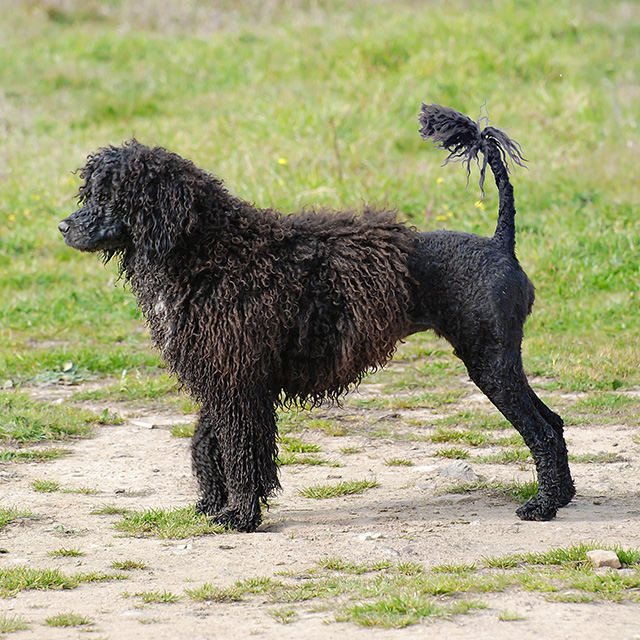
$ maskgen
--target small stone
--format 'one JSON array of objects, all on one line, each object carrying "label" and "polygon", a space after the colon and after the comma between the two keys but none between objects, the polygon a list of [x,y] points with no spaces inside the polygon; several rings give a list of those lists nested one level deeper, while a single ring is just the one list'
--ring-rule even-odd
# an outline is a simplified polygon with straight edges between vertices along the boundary
[{"label": "small stone", "polygon": [[456,460],[442,471],[440,475],[454,478],[466,481],[467,482],[477,482],[480,478],[473,470],[469,464],[461,460]]},{"label": "small stone", "polygon": [[610,567],[614,569],[618,569],[622,566],[616,552],[609,550],[597,550],[599,549],[587,552],[587,556],[590,560],[594,567],[598,568],[601,567]]},{"label": "small stone", "polygon": [[382,538],[383,536],[381,533],[377,532],[366,532],[359,535],[358,538],[361,542],[372,540],[376,540]]}]

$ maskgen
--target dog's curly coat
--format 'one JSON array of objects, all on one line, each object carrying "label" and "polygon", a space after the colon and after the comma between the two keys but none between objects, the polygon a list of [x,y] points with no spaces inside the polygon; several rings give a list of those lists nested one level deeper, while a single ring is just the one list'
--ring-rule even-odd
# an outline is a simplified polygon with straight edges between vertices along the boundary
[{"label": "dog's curly coat", "polygon": [[399,340],[413,333],[431,328],[449,340],[476,383],[523,436],[534,457],[539,477],[539,495],[517,511],[523,519],[549,519],[574,496],[561,420],[529,388],[519,355],[524,323],[533,303],[534,289],[516,259],[513,193],[504,161],[508,156],[520,164],[519,148],[501,130],[484,128],[451,109],[423,104],[420,132],[468,163],[482,153],[494,173],[500,194],[498,224],[493,239],[452,232],[419,233],[396,220],[395,212],[367,208],[360,212],[307,211],[287,216],[270,209],[258,209],[231,194],[217,178],[163,148],[149,148],[133,140],[120,147],[107,147],[90,156],[81,172],[80,209],[58,225],[68,245],[82,251],[102,251],[106,260],[118,256],[121,274],[129,281],[149,324],[152,338],[183,385],[203,404],[192,444],[192,462],[202,495],[197,507],[217,521],[243,531],[254,531],[261,521],[260,504],[278,489],[275,408],[284,404],[316,404],[327,398],[338,398],[370,369],[386,364]]}]

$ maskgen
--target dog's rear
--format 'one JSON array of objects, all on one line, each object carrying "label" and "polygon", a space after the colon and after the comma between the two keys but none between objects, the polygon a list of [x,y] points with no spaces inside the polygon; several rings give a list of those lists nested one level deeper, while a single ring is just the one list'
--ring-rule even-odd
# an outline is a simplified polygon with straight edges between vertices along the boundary
[{"label": "dog's rear", "polygon": [[524,162],[519,145],[498,129],[488,126],[483,129],[469,118],[448,107],[423,104],[420,119],[422,137],[449,151],[448,160],[461,159],[469,174],[471,160],[481,161],[480,186],[482,190],[487,163],[491,167],[499,193],[499,209],[496,229],[493,238],[453,232],[435,232],[423,234],[411,258],[410,270],[417,284],[415,331],[431,328],[447,338],[467,367],[470,377],[520,433],[530,449],[538,471],[539,494],[518,510],[518,516],[528,520],[547,520],[571,500],[575,492],[569,469],[563,433],[563,420],[540,400],[528,384],[521,360],[521,345],[524,323],[533,303],[533,286],[520,266],[515,256],[515,203],[506,163],[509,159],[522,167]]}]

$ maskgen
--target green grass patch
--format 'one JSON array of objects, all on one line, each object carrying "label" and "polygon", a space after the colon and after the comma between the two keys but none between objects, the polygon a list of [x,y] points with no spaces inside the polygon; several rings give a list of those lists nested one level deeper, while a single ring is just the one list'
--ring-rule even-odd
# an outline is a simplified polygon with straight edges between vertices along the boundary
[{"label": "green grass patch", "polygon": [[[481,595],[517,590],[538,592],[551,601],[584,602],[603,600],[615,602],[635,602],[640,581],[640,564],[631,564],[632,572],[601,574],[586,561],[586,552],[599,545],[579,544],[570,547],[553,549],[535,554],[517,554],[484,560],[473,564],[446,564],[427,569],[416,563],[355,563],[336,557],[323,559],[302,574],[285,573],[280,580],[264,577],[243,580],[230,587],[220,588],[209,583],[185,592],[197,601],[222,602],[246,601],[252,596],[279,606],[271,611],[283,613],[282,623],[296,619],[302,605],[308,610],[321,611],[339,621],[374,628],[401,628],[433,618],[450,618],[486,608]],[[516,612],[503,611],[498,615],[501,621],[514,621],[522,618]],[[639,550],[616,548],[619,557],[636,558]]]},{"label": "green grass patch", "polygon": [[526,502],[536,495],[538,491],[538,484],[535,480],[527,482],[502,482],[498,481],[490,482],[482,480],[474,482],[457,484],[447,487],[446,493],[466,493],[479,490],[489,490],[496,491],[507,497],[522,503]]},{"label": "green grass patch", "polygon": [[378,486],[377,480],[373,479],[365,479],[361,480],[344,481],[334,484],[317,485],[305,488],[299,490],[300,494],[308,498],[317,499],[324,499],[352,495],[361,494],[370,489]]},{"label": "green grass patch", "polygon": [[85,555],[84,552],[78,549],[70,548],[62,548],[48,552],[49,557],[79,557]]},{"label": "green grass patch", "polygon": [[70,450],[58,448],[52,448],[48,449],[4,449],[0,450],[0,461],[33,462],[44,462],[58,459],[69,454]]},{"label": "green grass patch", "polygon": [[16,392],[0,392],[0,440],[14,441],[20,443],[26,443],[59,440],[75,437],[85,437],[91,435],[95,423],[108,424],[113,424],[114,417],[109,414],[97,415],[68,405],[60,404],[42,403],[31,399],[27,394]]},{"label": "green grass patch", "polygon": [[28,510],[21,510],[14,508],[9,508],[0,506],[0,531],[9,524],[17,520],[28,518],[32,518],[36,516]]},{"label": "green grass patch", "polygon": [[192,437],[195,431],[195,424],[179,424],[173,426],[171,430],[171,435],[174,437],[183,437],[187,438]]},{"label": "green grass patch", "polygon": [[440,449],[436,451],[435,455],[441,457],[452,459],[466,459],[470,457],[470,453],[463,449],[456,447],[450,447],[445,449]]},{"label": "green grass patch", "polygon": [[60,490],[60,486],[59,482],[51,480],[41,479],[37,479],[33,481],[32,480],[31,485],[34,491],[39,492],[47,493],[56,492]]},{"label": "green grass patch", "polygon": [[144,562],[131,560],[124,560],[122,561],[115,561],[111,563],[111,568],[123,571],[144,570],[148,568]]},{"label": "green grass patch", "polygon": [[24,590],[54,590],[73,589],[82,583],[99,582],[122,579],[122,576],[100,573],[79,573],[72,576],[67,575],[56,569],[36,569],[22,566],[0,569],[0,597],[11,597]]},{"label": "green grass patch", "polygon": [[14,632],[28,629],[29,627],[28,623],[20,618],[13,616],[9,616],[4,614],[0,614],[0,633],[10,633]]},{"label": "green grass patch", "polygon": [[139,592],[133,595],[140,598],[144,604],[170,604],[177,603],[182,597],[165,590],[162,591],[151,591]]},{"label": "green grass patch", "polygon": [[242,600],[241,590],[237,588],[222,588],[213,586],[211,583],[206,583],[199,587],[191,589],[186,589],[184,592],[196,602],[213,602],[220,603],[237,602]]},{"label": "green grass patch", "polygon": [[104,504],[94,509],[89,513],[92,515],[126,515],[132,512],[130,509],[118,505],[108,504]]},{"label": "green grass patch", "polygon": [[52,627],[76,627],[91,626],[95,624],[90,619],[84,616],[72,612],[68,613],[62,613],[46,618],[45,624]]},{"label": "green grass patch", "polygon": [[399,467],[413,466],[413,462],[411,460],[400,458],[391,458],[384,461],[385,465],[390,466],[401,466]]},{"label": "green grass patch", "polygon": [[123,515],[123,519],[114,524],[114,528],[127,536],[138,537],[157,537],[163,539],[182,539],[193,536],[217,534],[226,531],[223,527],[212,524],[208,517],[196,511],[194,507],[187,508],[163,509],[148,509],[141,511],[129,511]]}]

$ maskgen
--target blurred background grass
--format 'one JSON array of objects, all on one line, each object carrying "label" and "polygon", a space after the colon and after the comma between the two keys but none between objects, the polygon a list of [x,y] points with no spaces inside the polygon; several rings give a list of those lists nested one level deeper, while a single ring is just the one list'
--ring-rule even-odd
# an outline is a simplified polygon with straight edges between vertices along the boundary
[{"label": "blurred background grass", "polygon": [[[483,207],[474,206],[479,194],[474,176],[466,189],[466,175],[458,166],[442,168],[443,153],[427,148],[418,135],[417,115],[422,101],[452,106],[476,118],[485,100],[491,120],[521,143],[530,168],[513,174],[518,210],[518,248],[522,263],[536,285],[538,298],[524,346],[526,369],[566,389],[625,388],[640,383],[640,230],[638,165],[640,157],[640,4],[634,2],[545,0],[495,1],[327,0],[160,1],[0,0],[0,380],[18,382],[71,369],[101,375],[159,367],[131,293],[114,284],[116,268],[66,248],[59,235],[56,222],[73,211],[79,179],[73,172],[93,149],[135,136],[145,143],[166,146],[223,178],[231,190],[250,201],[288,212],[310,204],[356,208],[366,201],[396,207],[402,217],[422,229],[450,228],[492,235],[498,198],[490,186]],[[446,344],[433,337],[413,337],[398,356],[446,359],[459,372]]]}]

